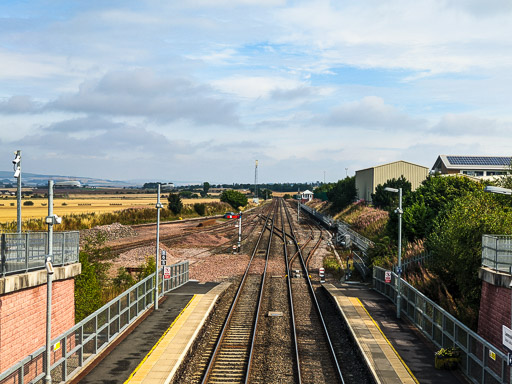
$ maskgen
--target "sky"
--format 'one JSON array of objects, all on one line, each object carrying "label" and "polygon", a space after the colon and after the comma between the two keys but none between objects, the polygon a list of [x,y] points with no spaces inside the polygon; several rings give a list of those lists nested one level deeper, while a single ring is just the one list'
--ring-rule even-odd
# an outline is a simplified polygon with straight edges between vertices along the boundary
[{"label": "sky", "polygon": [[512,2],[505,0],[334,0],[194,0],[167,1],[145,0],[5,0],[0,3],[0,170],[10,170],[14,151],[21,150],[23,172],[124,180],[227,183],[253,183],[257,159],[259,183],[279,182],[336,181],[370,166],[401,160],[432,167],[439,154],[511,156],[512,138]]}]

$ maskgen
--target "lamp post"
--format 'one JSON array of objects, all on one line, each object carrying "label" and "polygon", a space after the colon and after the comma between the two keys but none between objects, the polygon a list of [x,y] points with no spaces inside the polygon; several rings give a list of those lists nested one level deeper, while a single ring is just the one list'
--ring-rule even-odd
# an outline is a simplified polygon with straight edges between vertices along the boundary
[{"label": "lamp post", "polygon": [[160,201],[160,197],[161,185],[162,184],[158,183],[157,190],[157,202],[156,206],[157,210],[157,222],[156,245],[156,256],[155,260],[156,264],[155,271],[155,299],[154,306],[155,310],[158,310],[158,285],[159,285],[158,281],[159,263],[159,252],[160,218],[160,209],[164,208]]},{"label": "lamp post", "polygon": [[46,384],[52,384],[51,373],[51,318],[52,296],[52,282],[54,270],[52,265],[53,259],[53,224],[61,224],[61,218],[54,214],[53,213],[53,188],[54,184],[53,180],[48,180],[48,215],[45,219],[45,221],[48,226],[48,252],[45,265],[47,273],[47,298],[46,321],[46,353],[45,370],[46,374],[45,379]]},{"label": "lamp post", "polygon": [[300,205],[301,201],[300,192],[300,187],[298,190],[297,201],[298,201],[297,218],[298,224],[300,224]]},{"label": "lamp post", "polygon": [[383,190],[399,194],[399,207],[395,211],[399,215],[398,234],[398,258],[397,273],[398,277],[397,284],[397,318],[400,319],[401,309],[401,278],[402,268],[401,264],[402,238],[402,216],[403,212],[402,207],[402,188],[397,189],[395,188],[387,187]]},{"label": "lamp post", "polygon": [[17,150],[15,153],[15,157],[12,161],[13,164],[14,176],[17,180],[17,234],[21,234],[22,229],[21,214],[21,150]]}]

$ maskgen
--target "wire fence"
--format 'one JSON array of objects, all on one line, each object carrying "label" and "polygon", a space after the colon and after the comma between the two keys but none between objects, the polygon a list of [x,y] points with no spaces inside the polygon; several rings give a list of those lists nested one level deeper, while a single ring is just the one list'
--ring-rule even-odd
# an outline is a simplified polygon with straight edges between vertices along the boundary
[{"label": "wire fence", "polygon": [[[155,273],[149,276],[115,298],[74,326],[63,334],[52,340],[51,365],[51,376],[54,383],[66,382],[72,378],[99,353],[103,350],[121,333],[148,310],[154,304],[155,292]],[[0,384],[20,384],[29,383],[42,384],[46,375],[44,371],[47,347],[43,346],[4,372],[0,374]],[[185,261],[171,266],[171,276],[168,280],[159,278],[159,297],[167,292],[185,284],[189,279],[189,262]],[[161,277],[163,268],[159,272]]]},{"label": "wire fence", "polygon": [[[30,271],[44,268],[46,259],[49,253],[48,244],[48,232],[28,232],[24,233],[16,233],[2,234],[0,238],[1,259],[0,274],[3,277],[10,274],[21,273],[25,273]],[[54,266],[60,266],[79,262],[79,231],[70,231],[68,232],[53,232],[53,258],[52,262]]]}]

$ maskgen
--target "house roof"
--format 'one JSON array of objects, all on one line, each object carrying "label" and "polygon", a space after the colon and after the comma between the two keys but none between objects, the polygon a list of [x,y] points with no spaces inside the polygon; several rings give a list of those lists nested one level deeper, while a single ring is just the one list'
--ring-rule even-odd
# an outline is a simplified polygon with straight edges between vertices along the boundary
[{"label": "house roof", "polygon": [[510,166],[512,161],[512,157],[508,156],[467,156],[445,155],[439,155],[432,169],[439,170],[443,164],[448,169],[482,169],[501,170],[508,169]]},{"label": "house roof", "polygon": [[308,190],[304,190],[306,191],[302,192],[303,195],[308,194],[312,194],[314,193]]}]

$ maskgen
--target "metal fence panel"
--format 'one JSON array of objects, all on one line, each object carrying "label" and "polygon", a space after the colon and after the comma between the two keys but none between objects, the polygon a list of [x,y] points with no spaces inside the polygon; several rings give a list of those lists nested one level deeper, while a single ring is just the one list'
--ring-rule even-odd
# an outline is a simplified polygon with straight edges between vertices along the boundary
[{"label": "metal fence panel", "polygon": [[488,234],[482,236],[482,265],[496,271],[511,273],[512,267],[512,236],[508,235],[486,235]]},{"label": "metal fence panel", "polygon": [[[438,348],[455,346],[461,350],[461,362],[460,367],[463,373],[474,383],[509,383],[509,370],[507,363],[507,356],[498,349],[462,323],[442,308],[402,279],[401,284],[403,305],[402,306],[402,313],[407,316]],[[392,272],[392,283],[385,283],[384,278],[385,269],[378,267],[374,267],[373,274],[373,288],[390,299],[396,304],[396,280],[398,276]],[[495,360],[489,359],[490,351],[496,356]]]},{"label": "metal fence panel", "polygon": [[[51,355],[51,374],[53,382],[63,382],[69,380],[97,354],[105,348],[127,327],[145,312],[154,302],[155,288],[155,273],[149,276],[124,292],[74,326],[63,334],[53,339],[51,343],[54,349]],[[45,377],[44,367],[45,347],[42,347],[7,370],[0,374],[0,384],[23,383],[37,383]],[[188,282],[189,278],[189,262],[185,261],[172,266],[171,279],[165,280],[166,282],[176,279],[176,284],[162,284],[163,290],[159,292],[159,296]],[[63,236],[63,243],[70,239]],[[54,348],[58,344],[59,348]]]},{"label": "metal fence panel", "polygon": [[[2,276],[15,273],[25,273],[32,270],[41,269],[45,268],[45,261],[48,254],[48,232],[26,232],[20,234],[16,233],[2,234],[0,241],[1,255],[1,272]],[[70,232],[55,232],[53,235],[53,261],[54,267],[79,262],[79,231],[72,231]]]}]

